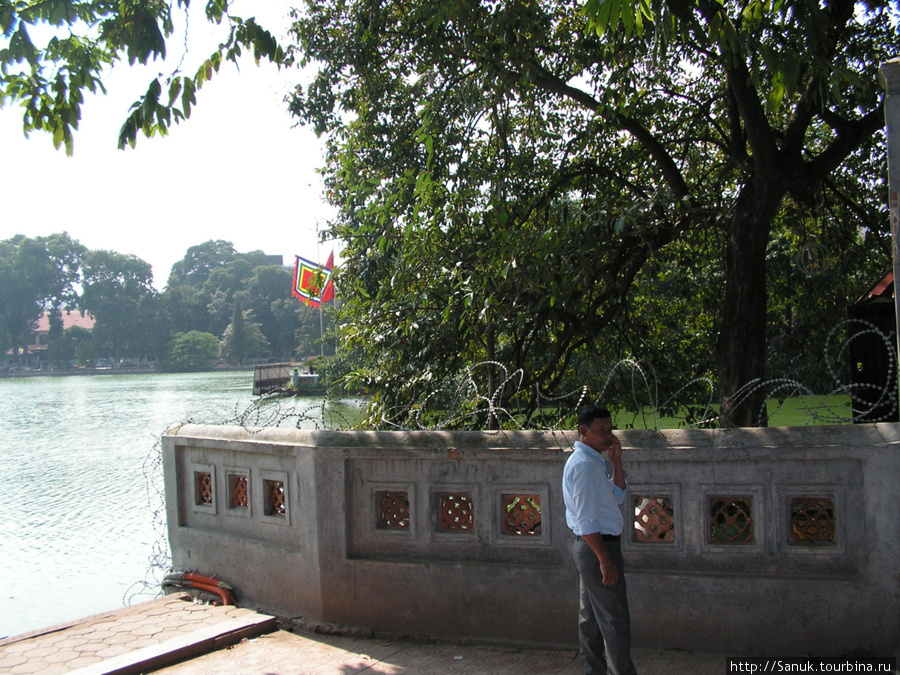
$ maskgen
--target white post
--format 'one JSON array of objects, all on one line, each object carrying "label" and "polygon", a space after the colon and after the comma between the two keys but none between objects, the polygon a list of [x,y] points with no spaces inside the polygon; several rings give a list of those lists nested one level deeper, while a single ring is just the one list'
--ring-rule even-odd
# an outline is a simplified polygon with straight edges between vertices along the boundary
[{"label": "white post", "polygon": [[895,310],[897,321],[898,354],[900,351],[900,280],[900,56],[881,64],[880,73],[881,83],[886,92],[884,106],[887,140],[890,220],[892,239]]},{"label": "white post", "polygon": [[[320,328],[320,350],[321,356],[324,360],[324,333],[323,312],[322,303],[320,302],[318,310],[319,310]],[[897,264],[895,261],[895,267]]]}]

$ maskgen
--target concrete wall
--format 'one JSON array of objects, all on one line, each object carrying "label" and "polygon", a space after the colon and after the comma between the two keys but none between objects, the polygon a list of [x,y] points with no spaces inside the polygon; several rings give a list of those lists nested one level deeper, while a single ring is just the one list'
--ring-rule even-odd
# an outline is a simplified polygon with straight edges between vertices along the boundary
[{"label": "concrete wall", "polygon": [[[565,521],[559,480],[573,433],[350,432],[183,426],[171,429],[163,438],[168,525],[174,568],[217,575],[235,586],[239,603],[287,617],[360,626],[398,634],[464,638],[538,646],[575,646],[578,580],[569,553],[572,538]],[[623,542],[635,640],[638,645],[748,655],[840,655],[860,649],[880,654],[893,654],[900,632],[900,513],[898,494],[900,424],[702,431],[621,432],[630,489],[626,510],[627,534]]]}]

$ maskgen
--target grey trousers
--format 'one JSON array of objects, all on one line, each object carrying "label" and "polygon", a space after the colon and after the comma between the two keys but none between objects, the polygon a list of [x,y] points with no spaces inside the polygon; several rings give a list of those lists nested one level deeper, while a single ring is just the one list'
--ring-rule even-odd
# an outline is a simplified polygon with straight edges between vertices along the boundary
[{"label": "grey trousers", "polygon": [[605,541],[619,572],[618,582],[613,586],[604,586],[598,558],[588,544],[583,539],[576,539],[572,548],[573,557],[581,579],[580,588],[581,596],[579,618],[579,634],[580,652],[584,673],[588,675],[634,675],[636,671],[630,655],[631,642],[630,619],[620,541]]}]

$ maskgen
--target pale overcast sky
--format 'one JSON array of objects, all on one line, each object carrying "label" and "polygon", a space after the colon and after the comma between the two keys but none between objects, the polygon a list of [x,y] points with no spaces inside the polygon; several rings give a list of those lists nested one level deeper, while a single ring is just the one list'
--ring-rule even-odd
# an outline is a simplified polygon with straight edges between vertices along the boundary
[{"label": "pale overcast sky", "polygon": [[[309,129],[295,127],[282,99],[301,76],[296,70],[285,72],[263,63],[257,68],[249,57],[238,72],[232,63],[223,65],[219,74],[203,86],[190,119],[172,128],[167,138],[139,136],[136,149],[116,150],[118,131],[131,103],[136,100],[157,73],[170,74],[172,67],[158,62],[146,68],[118,67],[105,81],[108,94],[88,98],[83,108],[80,129],[76,132],[74,158],[54,148],[49,134],[34,131],[27,140],[23,137],[20,112],[15,105],[0,110],[0,241],[18,234],[34,237],[65,231],[89,248],[134,254],[152,264],[156,288],[163,289],[172,264],[183,257],[188,247],[216,238],[231,241],[240,253],[258,249],[284,257],[285,264],[293,264],[294,255],[324,262],[333,244],[318,244],[317,229],[323,229],[332,211],[322,200],[323,185],[316,171],[323,163],[322,144]],[[248,3],[262,25],[287,24],[287,2],[272,0],[262,3]],[[191,39],[199,45],[205,39],[207,47],[192,48],[182,70],[193,74],[201,55],[208,55],[211,37],[202,21],[192,17]],[[180,39],[170,41],[169,61],[175,63],[181,56]],[[252,16],[236,3],[235,15]]]}]

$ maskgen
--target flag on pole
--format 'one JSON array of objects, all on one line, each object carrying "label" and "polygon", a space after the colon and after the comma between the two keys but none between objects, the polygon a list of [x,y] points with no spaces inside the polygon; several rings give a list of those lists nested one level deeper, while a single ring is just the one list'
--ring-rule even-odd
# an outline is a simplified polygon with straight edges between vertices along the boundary
[{"label": "flag on pole", "polygon": [[334,299],[334,290],[331,278],[333,266],[333,251],[324,267],[296,255],[292,293],[300,301],[309,306],[318,307],[323,303]]},{"label": "flag on pole", "polygon": [[322,303],[334,300],[335,295],[334,290],[334,285],[331,279],[331,275],[334,265],[334,255],[332,250],[329,256],[325,266],[328,271],[328,280],[323,291],[321,299]]}]

